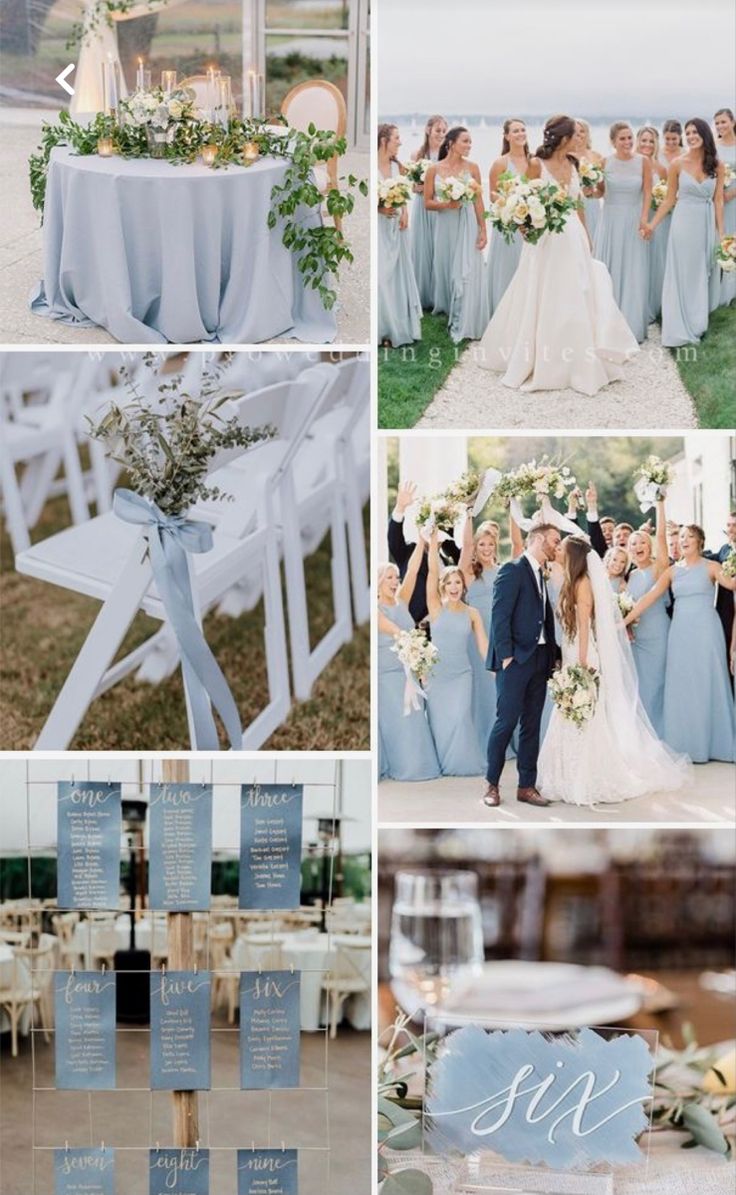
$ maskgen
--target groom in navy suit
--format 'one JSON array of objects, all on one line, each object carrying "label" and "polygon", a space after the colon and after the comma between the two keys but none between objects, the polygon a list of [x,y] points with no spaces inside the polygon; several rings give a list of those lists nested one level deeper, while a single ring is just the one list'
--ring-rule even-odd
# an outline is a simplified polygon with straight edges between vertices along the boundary
[{"label": "groom in navy suit", "polygon": [[497,708],[496,717],[488,742],[487,788],[483,798],[484,804],[491,807],[500,805],[499,783],[508,746],[517,723],[520,727],[518,749],[518,801],[536,806],[550,805],[536,789],[541,718],[545,700],[547,682],[553,671],[559,652],[556,644],[554,614],[547,592],[545,566],[553,560],[561,538],[559,530],[551,524],[540,524],[529,532],[525,551],[520,557],[503,565],[497,576],[494,589],[489,645],[486,668],[496,673]]}]

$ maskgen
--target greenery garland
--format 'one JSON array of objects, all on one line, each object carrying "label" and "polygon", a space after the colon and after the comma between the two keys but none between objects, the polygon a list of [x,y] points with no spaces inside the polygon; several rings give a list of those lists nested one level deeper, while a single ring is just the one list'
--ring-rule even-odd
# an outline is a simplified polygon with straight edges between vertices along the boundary
[{"label": "greenery garland", "polygon": [[[283,221],[282,244],[294,254],[304,285],[318,291],[325,310],[333,308],[337,295],[330,282],[342,263],[354,260],[349,244],[340,230],[331,225],[309,226],[307,217],[311,209],[319,209],[324,201],[331,217],[347,216],[354,210],[356,190],[365,196],[368,192],[367,181],[352,174],[341,176],[324,197],[315,184],[311,170],[316,162],[325,162],[346,152],[346,139],[311,125],[306,133],[292,128],[277,135],[263,120],[232,118],[227,128],[192,119],[178,121],[160,157],[176,165],[194,162],[206,145],[218,146],[213,169],[243,163],[243,151],[248,142],[257,144],[260,154],[289,160],[283,181],[272,188],[268,225],[271,230]],[[56,123],[43,122],[40,149],[29,158],[30,187],[33,206],[43,215],[49,160],[53,149],[63,144],[82,156],[96,154],[99,138],[111,138],[114,152],[125,159],[151,157],[145,125],[120,124],[112,117],[99,113],[89,125],[79,125],[62,109]]]},{"label": "greenery garland", "polygon": [[[124,15],[140,3],[140,0],[97,0],[94,6],[85,12],[81,21],[75,22],[72,26],[65,48],[70,51],[74,51],[94,35],[102,22],[106,23],[110,27],[114,27],[114,14]],[[152,14],[166,4],[169,0],[147,0],[148,14]]]}]

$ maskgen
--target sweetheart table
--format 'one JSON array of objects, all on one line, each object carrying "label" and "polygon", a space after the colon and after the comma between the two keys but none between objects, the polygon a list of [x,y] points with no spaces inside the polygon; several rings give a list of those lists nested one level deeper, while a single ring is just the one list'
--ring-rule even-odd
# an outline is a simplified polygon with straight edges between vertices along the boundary
[{"label": "sweetheart table", "polygon": [[[282,245],[282,221],[270,230],[267,224],[273,186],[282,182],[289,163],[278,157],[262,157],[248,167],[232,165],[216,170],[199,163],[176,165],[159,159],[81,156],[60,145],[51,152],[44,213],[43,279],[31,297],[31,309],[38,314],[80,327],[103,326],[121,343],[258,343],[281,335],[309,343],[333,342],[336,334],[335,312],[325,310],[317,291],[305,288],[291,252]],[[322,215],[316,209],[305,209],[304,219],[309,227],[320,224]]]}]

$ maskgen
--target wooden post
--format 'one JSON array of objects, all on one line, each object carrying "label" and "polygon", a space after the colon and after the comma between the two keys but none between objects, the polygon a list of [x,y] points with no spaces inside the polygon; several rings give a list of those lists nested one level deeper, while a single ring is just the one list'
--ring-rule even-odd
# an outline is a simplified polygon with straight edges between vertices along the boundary
[{"label": "wooden post", "polygon": [[[167,968],[171,970],[192,970],[195,964],[193,925],[193,916],[191,912],[181,913],[169,913],[167,919],[167,937],[168,959]],[[181,1148],[194,1148],[199,1138],[198,1115],[198,1095],[196,1091],[173,1091],[173,1123],[174,1145]],[[186,760],[164,759],[162,763],[162,779],[164,783],[186,783],[189,779],[189,766]]]}]

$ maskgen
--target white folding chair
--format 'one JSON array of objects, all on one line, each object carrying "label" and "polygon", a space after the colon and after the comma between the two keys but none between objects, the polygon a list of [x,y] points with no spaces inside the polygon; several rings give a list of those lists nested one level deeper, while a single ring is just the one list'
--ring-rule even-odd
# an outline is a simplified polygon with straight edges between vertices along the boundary
[{"label": "white folding chair", "polygon": [[370,991],[370,971],[371,949],[369,944],[361,945],[342,943],[337,944],[330,973],[323,979],[323,988],[328,997],[329,1009],[330,1038],[334,1039],[337,1035],[337,1029],[343,1006],[349,998]]}]

